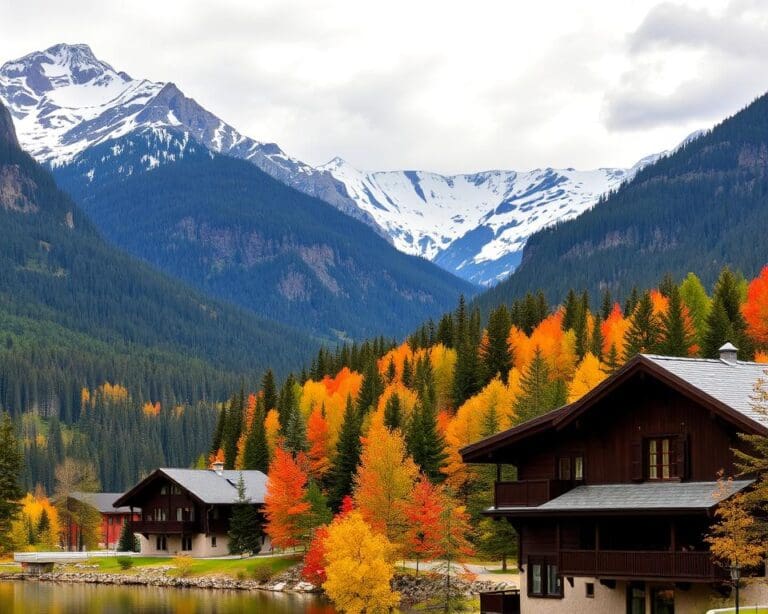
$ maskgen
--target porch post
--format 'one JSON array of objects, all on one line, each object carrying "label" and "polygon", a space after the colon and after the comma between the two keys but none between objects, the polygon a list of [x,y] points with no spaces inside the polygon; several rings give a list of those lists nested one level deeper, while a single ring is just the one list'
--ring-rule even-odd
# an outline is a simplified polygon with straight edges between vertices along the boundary
[{"label": "porch post", "polygon": [[670,522],[670,539],[671,561],[671,568],[672,576],[674,577],[676,573],[676,526],[673,518]]}]

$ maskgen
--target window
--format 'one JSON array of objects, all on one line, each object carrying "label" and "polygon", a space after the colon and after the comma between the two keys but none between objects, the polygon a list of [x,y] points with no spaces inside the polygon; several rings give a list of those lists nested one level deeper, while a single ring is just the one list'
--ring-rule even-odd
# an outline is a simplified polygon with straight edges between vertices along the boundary
[{"label": "window", "polygon": [[189,536],[183,536],[181,541],[182,545],[182,551],[191,551],[192,549],[192,538]]},{"label": "window", "polygon": [[647,452],[648,468],[647,475],[649,480],[667,480],[676,477],[676,471],[673,470],[673,462],[674,448],[672,438],[668,437],[660,437],[647,440]]},{"label": "window", "polygon": [[217,538],[214,534],[214,536],[211,536],[211,547],[213,547],[213,548],[217,547]]},{"label": "window", "polygon": [[538,560],[529,562],[529,583],[528,590],[529,596],[540,597],[562,597],[562,587],[557,565],[544,561]]},{"label": "window", "polygon": [[180,508],[176,508],[176,520],[178,521],[182,521],[183,519],[183,509],[179,507]]},{"label": "window", "polygon": [[646,594],[645,585],[642,583],[632,583],[627,588],[627,614],[646,614]]},{"label": "window", "polygon": [[571,457],[561,457],[559,460],[559,479],[569,481],[571,480]]},{"label": "window", "polygon": [[162,487],[161,485],[160,493],[161,495],[165,495],[168,494],[168,489],[167,485],[163,485]]},{"label": "window", "polygon": [[157,522],[162,522],[167,520],[166,508],[155,508],[154,513],[154,520]]},{"label": "window", "polygon": [[585,583],[585,596],[588,598],[594,598],[595,594],[595,587],[594,583],[590,582],[586,582],[588,583]]},{"label": "window", "polygon": [[156,539],[156,550],[161,551],[166,551],[167,549],[167,541],[165,536],[157,536]]},{"label": "window", "polygon": [[674,589],[665,587],[654,587],[651,591],[651,607],[652,614],[674,614]]},{"label": "window", "polygon": [[575,481],[584,481],[584,460],[583,456],[575,456],[573,460],[573,472]]}]

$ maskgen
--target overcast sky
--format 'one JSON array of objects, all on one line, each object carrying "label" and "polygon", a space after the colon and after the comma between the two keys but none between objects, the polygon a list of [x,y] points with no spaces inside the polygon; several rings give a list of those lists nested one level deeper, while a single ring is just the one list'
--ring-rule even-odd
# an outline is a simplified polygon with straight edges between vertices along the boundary
[{"label": "overcast sky", "polygon": [[424,169],[450,173],[495,168],[628,166],[643,156],[675,145],[691,131],[712,125],[768,89],[768,3],[763,0],[610,0],[451,1],[211,0],[72,0],[68,1],[0,0],[0,62],[61,42],[90,44],[97,56],[135,77],[174,82],[188,95],[250,137],[279,143],[288,153],[316,166],[338,155],[363,169]]}]

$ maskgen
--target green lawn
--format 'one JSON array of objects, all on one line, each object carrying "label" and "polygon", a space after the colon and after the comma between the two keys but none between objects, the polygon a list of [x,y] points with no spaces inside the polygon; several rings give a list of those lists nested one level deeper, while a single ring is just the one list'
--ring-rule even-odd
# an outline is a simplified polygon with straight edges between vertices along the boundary
[{"label": "green lawn", "polygon": [[[278,574],[299,562],[300,558],[294,554],[283,557],[261,557],[238,559],[192,559],[190,575],[223,575],[252,577],[256,569],[268,569],[272,575]],[[112,573],[134,573],[142,568],[157,567],[174,567],[174,559],[170,557],[131,557],[133,564],[131,569],[123,571],[118,562],[117,557],[93,558],[87,564],[98,564],[100,570]]]}]

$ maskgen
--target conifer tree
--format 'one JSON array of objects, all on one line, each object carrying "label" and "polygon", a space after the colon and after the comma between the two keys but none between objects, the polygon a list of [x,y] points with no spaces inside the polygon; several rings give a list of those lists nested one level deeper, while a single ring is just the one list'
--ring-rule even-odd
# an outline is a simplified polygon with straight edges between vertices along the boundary
[{"label": "conifer tree", "polygon": [[705,357],[714,358],[719,357],[719,349],[725,342],[732,342],[738,349],[738,357],[742,360],[751,360],[754,350],[753,344],[746,333],[746,322],[741,311],[742,297],[741,279],[726,267],[722,271],[716,283],[713,295],[712,306],[707,321],[707,330],[702,343],[702,353]]},{"label": "conifer tree", "polygon": [[443,315],[438,325],[436,336],[437,343],[441,343],[447,347],[453,347],[454,337],[454,326],[452,314],[448,313]]},{"label": "conifer tree", "polygon": [[412,364],[408,357],[406,356],[403,363],[402,375],[401,379],[403,384],[408,387],[412,386],[413,380],[413,369]]},{"label": "conifer tree", "polygon": [[384,425],[392,430],[404,427],[403,426],[403,416],[401,403],[399,395],[397,393],[393,393],[387,400],[384,410]]},{"label": "conifer tree", "polygon": [[225,428],[227,419],[227,407],[223,404],[218,413],[217,423],[215,428],[211,447],[209,451],[209,456],[215,456],[218,450],[222,448]]},{"label": "conifer tree", "polygon": [[277,400],[277,408],[282,435],[285,435],[289,420],[293,413],[298,407],[295,391],[296,382],[293,374],[289,374],[282,386]]},{"label": "conifer tree", "polygon": [[635,310],[640,299],[640,295],[637,286],[633,286],[629,296],[625,302],[624,309],[624,317],[630,317]]},{"label": "conifer tree", "polygon": [[132,530],[131,525],[132,523],[130,519],[123,523],[123,524],[119,538],[117,549],[120,552],[132,552],[137,551],[136,546],[136,538]]},{"label": "conifer tree", "polygon": [[600,314],[597,314],[594,318],[592,332],[589,345],[589,350],[598,360],[602,360],[603,356],[603,348],[604,340],[601,327],[602,325],[602,319]]},{"label": "conifer tree", "polygon": [[341,427],[336,449],[335,461],[330,475],[329,504],[333,510],[338,511],[345,496],[349,495],[352,489],[353,479],[360,459],[361,447],[360,437],[361,419],[350,397],[348,397],[343,420]]},{"label": "conifer tree", "polygon": [[567,395],[556,382],[550,381],[549,368],[540,349],[537,347],[533,358],[521,378],[521,392],[516,401],[515,408],[518,422],[523,422],[540,415],[558,406],[559,402]]},{"label": "conifer tree", "polygon": [[685,317],[684,306],[681,299],[679,289],[674,284],[667,289],[669,302],[668,310],[661,318],[659,350],[663,355],[672,356],[688,356],[694,341],[693,334],[689,329]]},{"label": "conifer tree", "polygon": [[265,409],[265,413],[272,409],[276,409],[278,400],[277,390],[274,375],[271,369],[268,369],[262,378],[261,387],[264,405]]},{"label": "conifer tree", "polygon": [[574,290],[570,288],[564,302],[564,308],[562,324],[563,330],[566,331],[575,328],[581,309],[581,304]]},{"label": "conifer tree", "polygon": [[605,370],[608,375],[612,374],[618,370],[621,366],[619,355],[617,350],[615,344],[612,343],[610,347],[607,355],[604,362],[605,366]]},{"label": "conifer tree", "polygon": [[484,383],[489,383],[497,374],[506,385],[508,376],[512,363],[512,356],[508,341],[509,332],[512,324],[508,309],[502,304],[490,314],[487,330],[487,343],[481,353]]},{"label": "conifer tree", "polygon": [[589,349],[588,326],[589,304],[589,299],[588,294],[585,290],[579,301],[574,323],[573,327],[576,339],[576,353],[580,361]]},{"label": "conifer tree", "polygon": [[244,391],[241,387],[241,391],[232,398],[227,411],[224,429],[222,446],[224,453],[225,469],[234,469],[238,450],[238,442],[242,431],[244,407]]},{"label": "conifer tree", "polygon": [[285,448],[294,454],[301,452],[305,452],[308,448],[306,425],[303,415],[297,403],[294,403],[290,410],[291,412],[288,418],[286,427],[284,432]]},{"label": "conifer tree", "polygon": [[454,406],[456,408],[460,407],[464,401],[479,391],[482,383],[480,363],[476,344],[472,343],[468,330],[464,326],[463,331],[457,330],[456,349],[456,362],[452,389]]},{"label": "conifer tree", "polygon": [[606,288],[603,292],[601,301],[600,314],[602,320],[606,320],[610,315],[613,308],[613,301],[610,290]]},{"label": "conifer tree", "polygon": [[270,457],[269,449],[264,422],[265,418],[264,403],[263,398],[260,397],[257,402],[257,406],[256,411],[251,429],[246,439],[244,454],[244,469],[251,470],[258,470],[266,473],[269,467]]},{"label": "conifer tree", "polygon": [[689,273],[680,286],[680,291],[681,299],[688,309],[696,332],[696,341],[701,346],[705,337],[707,329],[707,320],[711,307],[711,301],[706,292],[703,285],[698,277],[694,273]]},{"label": "conifer tree", "polygon": [[241,472],[237,484],[237,501],[233,507],[230,522],[230,528],[228,533],[230,554],[243,554],[248,553],[255,554],[260,551],[262,542],[262,525],[255,507],[247,497],[244,479]]},{"label": "conifer tree", "polygon": [[660,324],[653,310],[653,305],[649,292],[644,292],[640,298],[630,319],[630,327],[626,335],[624,360],[628,360],[639,353],[655,353],[658,349]]},{"label": "conifer tree", "polygon": [[408,426],[406,440],[408,452],[422,472],[434,483],[442,481],[445,477],[441,470],[447,459],[445,448],[445,441],[439,430],[437,420],[437,412],[434,398],[428,395],[424,395],[419,398]]},{"label": "conifer tree", "polygon": [[371,360],[365,369],[362,385],[358,396],[357,403],[358,413],[362,416],[376,406],[379,398],[383,392],[384,386],[375,360]]}]

